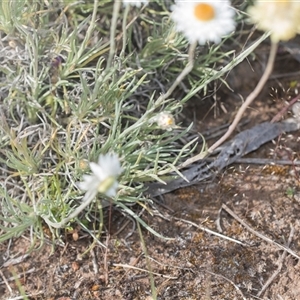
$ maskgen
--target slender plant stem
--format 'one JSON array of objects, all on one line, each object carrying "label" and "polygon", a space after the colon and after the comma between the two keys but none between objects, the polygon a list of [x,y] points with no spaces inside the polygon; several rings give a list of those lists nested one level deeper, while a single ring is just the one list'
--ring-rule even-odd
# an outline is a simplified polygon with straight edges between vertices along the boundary
[{"label": "slender plant stem", "polygon": [[120,55],[120,58],[123,59],[124,59],[125,52],[127,40],[127,19],[130,7],[129,5],[126,5],[123,17],[122,26],[122,31],[123,35],[122,37],[123,41],[122,48]]},{"label": "slender plant stem", "polygon": [[157,105],[161,104],[162,102],[170,96],[175,89],[182,81],[192,70],[193,69],[195,60],[194,59],[194,55],[197,44],[197,41],[189,46],[188,55],[188,62],[186,66],[183,70],[175,80],[171,87],[169,89],[165,94],[163,94],[157,99],[156,104]]},{"label": "slender plant stem", "polygon": [[76,55],[78,59],[79,58],[81,57],[83,52],[85,51],[91,37],[93,32],[94,27],[95,29],[96,20],[98,9],[98,0],[94,0],[94,3],[92,15],[91,19],[90,24],[87,30],[86,35],[82,43],[82,44],[78,50],[78,51]]},{"label": "slender plant stem", "polygon": [[137,226],[140,237],[142,249],[144,253],[148,270],[149,274],[150,283],[152,295],[152,299],[155,300],[157,299],[157,290],[155,286],[155,284],[152,267],[151,268],[151,263],[149,258],[148,253],[145,242],[143,236],[141,228],[139,222],[135,222],[137,223]]},{"label": "slender plant stem", "polygon": [[216,142],[208,149],[208,154],[212,153],[212,152],[218,147],[230,136],[237,126],[242,117],[242,116],[245,111],[262,90],[266,83],[273,69],[275,59],[278,46],[278,43],[271,43],[270,55],[269,56],[268,62],[263,75],[262,76],[256,87],[248,97],[239,109],[232,123],[229,127],[226,133]]},{"label": "slender plant stem", "polygon": [[109,54],[106,67],[106,71],[109,70],[112,64],[114,53],[115,55],[115,47],[116,42],[115,39],[117,23],[119,12],[121,5],[121,1],[115,0],[114,3],[113,9],[113,13],[110,30],[110,47]]}]

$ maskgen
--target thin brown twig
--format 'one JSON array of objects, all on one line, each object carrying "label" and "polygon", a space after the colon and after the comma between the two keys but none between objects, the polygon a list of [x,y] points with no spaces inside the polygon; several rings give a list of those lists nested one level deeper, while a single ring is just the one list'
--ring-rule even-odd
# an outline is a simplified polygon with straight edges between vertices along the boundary
[{"label": "thin brown twig", "polygon": [[18,264],[24,261],[29,255],[28,253],[17,257],[16,256],[20,254],[18,252],[14,258],[11,258],[4,263],[3,263],[2,267],[9,267],[7,266]]},{"label": "thin brown twig", "polygon": [[99,274],[99,267],[97,262],[97,258],[95,254],[95,249],[93,248],[91,248],[90,251],[92,258],[92,262],[93,266],[94,274]]},{"label": "thin brown twig", "polygon": [[[36,268],[31,268],[33,269],[30,269],[26,271],[21,274],[19,274],[18,273],[17,278],[21,278],[24,274],[30,274],[36,271]],[[16,280],[16,276],[12,276],[8,278],[6,278],[7,283],[8,282],[10,281],[14,281]],[[3,285],[1,284],[5,283],[5,281],[3,277],[2,276],[3,280],[4,281],[0,281],[0,285]],[[0,270],[0,275],[1,273],[3,274]]]},{"label": "thin brown twig", "polygon": [[[140,260],[140,258],[145,254],[141,253],[130,265],[133,267],[137,266],[136,265]],[[129,267],[124,274],[125,275],[122,275],[119,281],[122,281],[127,275],[131,269]]]},{"label": "thin brown twig", "polygon": [[147,270],[136,267],[130,265],[124,264],[115,264],[114,262],[113,266],[118,267],[122,267],[124,268],[136,270],[144,272],[153,274],[154,275],[164,278],[173,279],[178,279],[178,277],[167,276],[167,275],[162,274]]},{"label": "thin brown twig", "polygon": [[244,296],[243,294],[237,285],[235,285],[235,283],[229,279],[224,276],[223,275],[214,273],[207,270],[204,271],[214,276],[219,277],[227,281],[232,284],[237,291],[242,297],[245,300],[247,300]]},{"label": "thin brown twig", "polygon": [[[277,269],[267,281],[264,285],[260,291],[257,295],[257,297],[260,297],[271,283],[273,282],[276,277],[277,277],[281,270],[283,265],[283,263],[287,255],[287,251],[284,251],[280,258],[279,257],[278,263],[278,267]],[[289,248],[289,246],[291,243],[294,233],[294,229],[292,226],[291,229],[287,245]]]},{"label": "thin brown twig", "polygon": [[105,282],[106,286],[108,283],[108,279],[109,281],[108,275],[109,271],[108,270],[108,265],[107,261],[108,251],[108,245],[110,238],[109,232],[106,239],[106,244],[105,253],[103,261],[104,274]]},{"label": "thin brown twig", "polygon": [[271,43],[271,48],[269,57],[267,65],[263,74],[255,89],[254,89],[246,99],[239,109],[232,123],[229,127],[226,133],[216,142],[208,149],[208,154],[212,153],[215,149],[219,147],[232,133],[234,131],[242,117],[245,111],[258,95],[261,91],[266,83],[269,77],[272,72],[278,46],[278,43]]},{"label": "thin brown twig", "polygon": [[[28,294],[26,295],[27,299],[29,297],[33,297],[35,298],[39,295],[43,294],[45,292],[41,291],[33,294]],[[17,296],[17,297],[6,299],[9,300],[24,300],[24,296],[22,295],[23,296]]]},{"label": "thin brown twig", "polygon": [[275,115],[271,121],[271,123],[274,123],[279,121],[283,115],[287,112],[289,108],[293,106],[300,98],[300,94],[299,94],[291,100],[288,104],[288,105],[284,107]]},{"label": "thin brown twig", "polygon": [[222,205],[222,209],[223,209],[234,218],[241,224],[249,230],[249,231],[263,240],[276,246],[282,250],[286,251],[294,257],[298,259],[300,259],[300,257],[294,252],[290,249],[284,246],[283,246],[269,238],[251,228],[248,224],[235,214],[227,205],[223,204]]},{"label": "thin brown twig", "polygon": [[69,245],[69,244],[67,241],[61,253],[61,256],[63,256],[67,249]]},{"label": "thin brown twig", "polygon": [[11,294],[12,294],[12,290],[6,278],[1,270],[0,269],[0,274],[3,280],[3,281],[5,284],[7,288],[10,293]]},{"label": "thin brown twig", "polygon": [[188,220],[183,219],[175,217],[173,218],[176,220],[178,220],[191,225],[206,232],[219,237],[230,241],[244,246],[248,246],[246,244],[242,243],[242,242],[232,238],[226,236],[219,233],[213,231],[201,225],[199,225],[195,223]]}]

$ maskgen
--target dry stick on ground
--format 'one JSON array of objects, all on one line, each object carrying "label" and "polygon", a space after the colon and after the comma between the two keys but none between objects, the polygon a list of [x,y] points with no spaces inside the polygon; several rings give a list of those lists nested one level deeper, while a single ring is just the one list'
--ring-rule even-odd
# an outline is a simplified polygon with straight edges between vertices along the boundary
[{"label": "dry stick on ground", "polygon": [[[37,296],[44,293],[43,292],[43,291],[40,292],[32,294],[29,294],[25,295],[27,298],[28,300],[28,297],[31,297],[36,299]],[[17,296],[17,297],[6,299],[7,300],[23,300],[25,299],[24,296]]]},{"label": "dry stick on ground", "polygon": [[233,286],[241,296],[242,296],[243,300],[247,300],[244,296],[243,294],[237,285],[235,285],[233,281],[224,276],[223,275],[214,273],[207,270],[204,271],[214,276],[219,277],[227,281],[233,285]]},{"label": "dry stick on ground", "polygon": [[23,255],[16,257],[21,253],[19,252],[13,257],[15,258],[11,258],[4,263],[3,264],[1,267],[7,267],[9,266],[18,264],[24,261],[29,255],[28,253],[26,254],[21,254]]},{"label": "dry stick on ground", "polygon": [[[257,297],[260,297],[277,276],[280,272],[282,268],[283,264],[284,261],[287,255],[287,251],[284,251],[280,258],[279,259],[278,263],[278,267],[276,271],[274,273],[267,281],[264,285],[261,290],[257,295]],[[288,248],[290,246],[294,233],[294,229],[291,225],[291,229],[287,245]]]},{"label": "dry stick on ground", "polygon": [[[3,281],[0,281],[0,285],[5,284],[3,283],[7,284],[9,282],[14,281],[15,283],[16,278],[20,279],[22,276],[33,273],[34,272],[39,271],[35,268],[32,268],[26,271],[22,272],[23,273],[16,276],[12,276],[8,278],[3,278],[4,274],[3,273],[0,269],[0,272],[1,276],[3,279]],[[6,279],[6,283],[5,281]],[[10,292],[10,289],[9,290]]]},{"label": "dry stick on ground", "polygon": [[238,244],[245,246],[247,246],[246,244],[242,243],[242,242],[232,238],[226,236],[219,233],[213,231],[201,225],[199,225],[193,222],[183,219],[174,217],[175,220],[178,220],[191,225],[199,229],[211,234],[222,238]]},{"label": "dry stick on ground", "polygon": [[96,257],[94,248],[91,248],[90,251],[92,259],[93,268],[94,274],[97,274],[95,275],[99,274],[99,266],[97,262],[97,255]]},{"label": "dry stick on ground", "polygon": [[[140,259],[144,254],[145,253],[140,253],[142,254],[139,254],[137,258],[131,263],[130,262],[130,266],[135,267],[136,265],[140,260]],[[129,267],[127,271],[126,269],[126,271],[121,277],[119,280],[120,283],[128,274],[131,269]]]},{"label": "dry stick on ground", "polygon": [[211,153],[217,148],[230,136],[237,126],[242,117],[244,112],[258,95],[261,91],[266,83],[273,69],[273,67],[275,59],[278,46],[278,44],[276,43],[271,43],[271,47],[270,54],[267,65],[263,74],[259,82],[253,92],[247,97],[245,101],[239,109],[232,123],[225,134],[216,142],[208,149],[208,153]]},{"label": "dry stick on ground", "polygon": [[[33,269],[30,269],[26,271],[22,272],[22,274],[17,275],[18,280],[19,279],[23,276],[29,274],[30,274],[37,271],[37,269],[35,268],[31,268]],[[16,276],[12,276],[8,278],[5,278],[7,282],[10,281],[16,281]],[[0,281],[0,285],[5,284],[3,283],[7,284],[6,283],[4,279],[3,277],[3,281]],[[0,272],[1,276],[5,276],[4,275],[0,269]]]},{"label": "dry stick on ground", "polygon": [[0,269],[0,276],[2,277],[3,281],[5,284],[7,288],[10,293],[11,295],[13,291],[12,290],[6,278]]},{"label": "dry stick on ground", "polygon": [[222,209],[223,209],[234,218],[241,224],[245,227],[252,233],[265,241],[274,245],[283,250],[287,252],[293,256],[298,259],[300,259],[300,257],[294,252],[290,249],[286,247],[281,245],[267,237],[251,228],[250,226],[234,213],[229,207],[224,204],[222,204]]},{"label": "dry stick on ground", "polygon": [[128,268],[127,269],[135,270],[147,273],[149,273],[151,272],[151,274],[158,276],[162,278],[173,279],[178,279],[178,277],[170,276],[159,273],[153,272],[148,270],[136,267],[126,264],[119,264],[113,263],[113,266],[118,267],[123,267],[124,269]]},{"label": "dry stick on ground", "polygon": [[159,212],[157,211],[155,211],[155,215],[165,220],[170,221],[173,219],[193,226],[199,229],[208,233],[219,237],[230,241],[241,245],[243,246],[247,246],[247,245],[237,240],[226,236],[209,229],[201,225],[199,225],[191,221],[180,218],[175,217],[171,216],[166,217]]},{"label": "dry stick on ground", "polygon": [[103,264],[104,272],[105,284],[107,285],[109,281],[109,275],[108,277],[109,272],[107,260],[108,252],[108,244],[110,237],[109,232],[106,239],[106,245],[104,257]]}]

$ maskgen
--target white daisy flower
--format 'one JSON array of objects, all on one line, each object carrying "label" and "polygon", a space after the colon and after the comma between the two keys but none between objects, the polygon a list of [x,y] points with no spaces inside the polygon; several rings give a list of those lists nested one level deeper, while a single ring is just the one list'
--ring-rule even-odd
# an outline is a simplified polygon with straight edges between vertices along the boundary
[{"label": "white daisy flower", "polygon": [[150,123],[152,123],[156,122],[158,126],[162,129],[166,130],[171,131],[172,129],[177,127],[175,121],[175,120],[172,114],[168,112],[164,111],[158,114],[150,119]]},{"label": "white daisy flower", "polygon": [[98,192],[102,193],[109,197],[113,197],[116,195],[116,191],[118,187],[117,176],[121,174],[122,170],[118,156],[113,153],[109,153],[111,154],[100,155],[97,163],[91,162],[89,164],[93,174],[91,175],[83,175],[83,181],[77,184],[81,190],[86,191],[86,198],[95,197]]},{"label": "white daisy flower", "polygon": [[209,41],[217,43],[221,42],[221,38],[225,36],[235,29],[234,15],[235,15],[234,9],[230,6],[230,2],[226,0],[220,1],[199,1],[177,0],[175,5],[171,7],[173,11],[171,16],[176,26],[176,30],[183,33],[190,43],[194,43],[197,42],[202,45]]},{"label": "white daisy flower", "polygon": [[139,7],[143,4],[147,5],[149,1],[150,0],[139,0],[133,1],[127,0],[123,0],[123,4],[124,6],[131,5],[138,7]]},{"label": "white daisy flower", "polygon": [[256,1],[255,5],[250,7],[248,11],[253,22],[257,24],[258,28],[265,31],[271,31],[271,38],[273,42],[286,41],[296,36],[296,34],[300,32],[300,1],[284,0],[286,1]]}]

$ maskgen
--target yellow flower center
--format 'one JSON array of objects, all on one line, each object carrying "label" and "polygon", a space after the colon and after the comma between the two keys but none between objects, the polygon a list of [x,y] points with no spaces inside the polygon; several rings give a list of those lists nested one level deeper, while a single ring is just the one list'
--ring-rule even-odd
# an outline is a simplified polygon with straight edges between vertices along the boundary
[{"label": "yellow flower center", "polygon": [[113,185],[116,180],[115,179],[113,176],[110,176],[108,177],[102,181],[101,182],[98,187],[98,192],[105,194]]},{"label": "yellow flower center", "polygon": [[168,124],[166,125],[173,125],[174,124],[174,120],[170,117],[168,118],[166,123]]},{"label": "yellow flower center", "polygon": [[212,20],[215,16],[215,12],[214,7],[206,3],[200,3],[195,6],[194,13],[195,17],[200,21],[208,21]]}]

